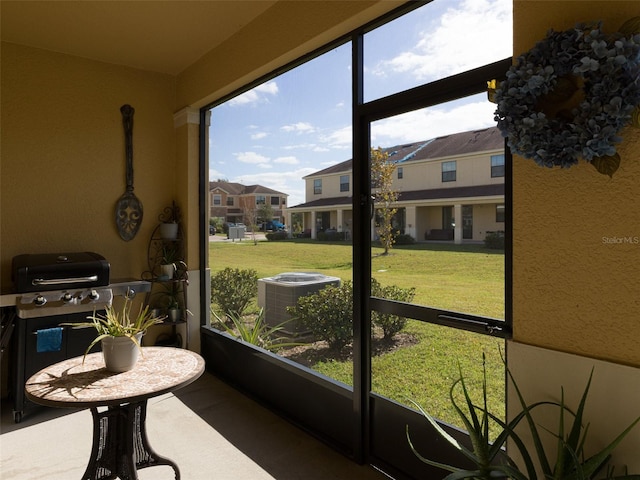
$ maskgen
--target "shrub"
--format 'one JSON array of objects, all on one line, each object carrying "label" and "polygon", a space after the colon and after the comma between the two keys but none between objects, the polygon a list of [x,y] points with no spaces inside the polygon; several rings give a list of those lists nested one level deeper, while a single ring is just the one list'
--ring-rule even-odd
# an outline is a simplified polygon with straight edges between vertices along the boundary
[{"label": "shrub", "polygon": [[[353,330],[352,314],[353,310],[353,290],[351,281],[346,281],[340,287],[328,286],[313,294],[298,298],[297,306],[287,307],[288,313],[297,318],[312,332],[315,337],[326,341],[333,348],[340,350],[352,340]],[[415,288],[405,289],[394,285],[382,287],[377,280],[371,278],[372,294],[377,297],[407,302],[412,301],[415,295]],[[385,338],[390,338],[405,327],[407,319],[396,315],[372,312],[372,323],[381,329]]]},{"label": "shrub", "polygon": [[351,281],[347,281],[338,287],[334,286],[327,286],[316,293],[298,298],[297,306],[287,307],[288,313],[297,318],[318,338],[327,341],[330,347],[340,350],[352,340],[353,332],[352,320],[353,302],[353,290]]},{"label": "shrub", "polygon": [[317,241],[345,241],[345,232],[340,232],[333,230],[326,230],[328,231],[318,232],[317,235]]},{"label": "shrub", "polygon": [[217,304],[226,315],[233,316],[241,316],[251,300],[257,295],[257,271],[253,269],[233,269],[228,267],[212,276],[211,281],[211,300]]},{"label": "shrub", "polygon": [[415,239],[410,235],[406,234],[399,234],[395,237],[394,244],[399,245],[410,245],[415,243]]},{"label": "shrub", "polygon": [[285,231],[279,231],[275,232],[271,232],[267,233],[266,234],[265,236],[268,241],[277,241],[286,240],[288,237],[288,233]]},{"label": "shrub", "polygon": [[487,231],[484,241],[485,247],[492,249],[497,249],[504,250],[505,246],[505,235],[504,231]]},{"label": "shrub", "polygon": [[[382,329],[384,338],[389,339],[402,330],[406,325],[408,319],[396,315],[374,311],[372,314],[372,324]],[[415,287],[407,289],[393,285],[382,287],[378,281],[372,278],[371,283],[372,296],[405,302],[411,302],[415,295]]]}]

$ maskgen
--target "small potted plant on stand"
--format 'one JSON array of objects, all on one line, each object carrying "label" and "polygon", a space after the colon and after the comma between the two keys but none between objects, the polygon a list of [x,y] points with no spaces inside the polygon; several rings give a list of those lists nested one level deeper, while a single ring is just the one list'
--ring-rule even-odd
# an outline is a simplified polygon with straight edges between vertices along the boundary
[{"label": "small potted plant on stand", "polygon": [[160,279],[164,281],[173,279],[174,275],[176,271],[177,267],[176,263],[179,259],[178,249],[173,245],[167,244],[162,247],[162,258],[160,268]]},{"label": "small potted plant on stand", "polygon": [[105,314],[95,313],[88,318],[92,321],[72,324],[61,324],[79,328],[94,327],[98,334],[85,351],[85,357],[94,345],[100,341],[107,371],[122,372],[132,369],[136,364],[141,347],[141,339],[148,328],[163,321],[164,317],[157,317],[149,310],[149,306],[140,307],[139,313],[135,317],[131,316],[132,300],[126,297],[121,311],[116,311],[112,304],[105,309]]},{"label": "small potted plant on stand", "polygon": [[159,228],[160,238],[168,240],[175,240],[178,235],[180,216],[180,211],[174,201],[170,207],[166,207],[163,212],[159,217],[161,223]]}]

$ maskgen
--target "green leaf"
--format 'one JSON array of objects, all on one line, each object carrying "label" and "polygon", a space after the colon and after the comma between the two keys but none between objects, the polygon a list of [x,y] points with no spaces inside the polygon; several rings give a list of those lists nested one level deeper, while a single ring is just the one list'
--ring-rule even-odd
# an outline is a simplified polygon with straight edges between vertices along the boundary
[{"label": "green leaf", "polygon": [[591,164],[595,167],[598,172],[602,174],[607,175],[612,178],[613,174],[618,170],[621,160],[621,159],[618,153],[617,153],[612,156],[608,156],[596,157],[591,160]]}]

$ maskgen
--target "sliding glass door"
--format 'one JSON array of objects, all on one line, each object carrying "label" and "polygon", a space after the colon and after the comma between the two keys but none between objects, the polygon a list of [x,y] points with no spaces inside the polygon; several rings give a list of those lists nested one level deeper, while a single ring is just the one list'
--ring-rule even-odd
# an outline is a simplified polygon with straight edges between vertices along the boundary
[{"label": "sliding glass door", "polygon": [[[212,270],[211,294],[215,322],[203,329],[203,351],[226,378],[362,462],[371,462],[389,471],[415,478],[436,474],[420,462],[408,447],[407,424],[417,445],[444,462],[452,455],[418,413],[419,405],[452,429],[462,427],[448,400],[449,387],[463,373],[474,386],[479,386],[486,371],[490,409],[501,418],[504,415],[504,372],[500,347],[509,335],[509,155],[492,118],[495,108],[487,99],[487,81],[502,76],[510,64],[511,2],[506,0],[415,2],[211,106],[211,127],[202,134],[207,137],[208,191],[205,199],[209,221],[223,232],[209,237],[207,267]],[[236,324],[215,291],[225,269],[253,270],[259,287]],[[246,360],[231,360],[231,351],[246,342],[240,329],[253,328],[259,315],[266,315],[266,325],[282,327],[291,345],[246,352]],[[246,230],[239,242],[229,233],[242,223]],[[218,344],[219,338],[238,338],[244,341]]]}]

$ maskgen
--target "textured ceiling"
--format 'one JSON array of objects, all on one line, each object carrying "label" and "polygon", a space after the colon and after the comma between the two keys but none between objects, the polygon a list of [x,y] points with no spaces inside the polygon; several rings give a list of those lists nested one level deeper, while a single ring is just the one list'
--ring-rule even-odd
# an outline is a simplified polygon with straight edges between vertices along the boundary
[{"label": "textured ceiling", "polygon": [[198,1],[185,0],[155,1],[21,1],[1,0],[1,39],[5,41],[125,66],[168,74],[176,75],[245,26],[276,3],[276,0],[220,0]]}]

